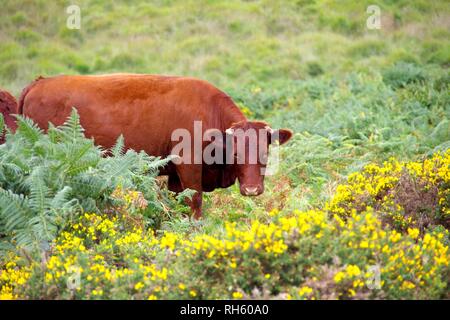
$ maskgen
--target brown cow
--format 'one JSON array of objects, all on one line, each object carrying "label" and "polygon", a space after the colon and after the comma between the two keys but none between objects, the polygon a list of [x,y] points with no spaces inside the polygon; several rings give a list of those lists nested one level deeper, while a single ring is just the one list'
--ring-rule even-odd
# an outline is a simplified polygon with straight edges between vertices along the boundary
[{"label": "brown cow", "polygon": [[[283,129],[275,131],[276,135],[269,134],[275,132],[263,122],[248,121],[238,108],[228,96],[207,82],[194,78],[130,74],[113,74],[93,76],[60,76],[38,79],[24,89],[19,102],[19,113],[31,118],[45,131],[48,127],[48,121],[57,126],[65,121],[74,106],[77,110],[87,137],[93,137],[96,144],[110,149],[122,133],[125,140],[125,147],[138,151],[143,150],[151,155],[165,157],[170,155],[174,146],[180,141],[172,141],[172,133],[179,128],[194,134],[194,121],[201,121],[203,133],[210,129],[215,129],[223,134],[240,129],[246,132],[250,129],[265,130],[267,136],[266,149],[272,137],[277,137],[281,145],[291,138],[293,132]],[[219,163],[207,164],[203,162],[197,163],[170,163],[159,174],[169,176],[169,189],[176,192],[189,188],[198,191],[189,202],[196,218],[201,218],[202,192],[230,186],[238,179],[240,183],[240,190],[243,195],[257,195],[263,192],[263,175],[261,170],[265,165],[259,159],[257,163]],[[224,157],[231,154],[237,158],[258,147],[247,142],[244,151],[238,151],[233,144],[228,148],[223,141]],[[201,142],[201,153],[209,143],[222,143],[212,138],[211,142]],[[193,141],[192,146],[193,156],[200,151],[195,149]]]},{"label": "brown cow", "polygon": [[[15,98],[9,93],[0,89],[0,112],[3,116],[5,125],[13,132],[17,129],[16,118],[12,115],[17,113],[17,102]],[[0,132],[0,144],[5,143],[5,132]]]}]

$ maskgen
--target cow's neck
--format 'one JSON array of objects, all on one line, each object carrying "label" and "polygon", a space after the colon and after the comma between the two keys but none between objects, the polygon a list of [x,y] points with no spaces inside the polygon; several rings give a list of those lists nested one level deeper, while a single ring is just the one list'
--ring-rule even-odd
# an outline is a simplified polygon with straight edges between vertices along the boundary
[{"label": "cow's neck", "polygon": [[220,128],[224,133],[224,131],[232,126],[232,124],[243,121],[247,121],[246,117],[243,114],[233,101],[228,96],[224,96],[222,100],[221,106],[220,104],[221,109],[220,114],[221,112],[221,121]]}]

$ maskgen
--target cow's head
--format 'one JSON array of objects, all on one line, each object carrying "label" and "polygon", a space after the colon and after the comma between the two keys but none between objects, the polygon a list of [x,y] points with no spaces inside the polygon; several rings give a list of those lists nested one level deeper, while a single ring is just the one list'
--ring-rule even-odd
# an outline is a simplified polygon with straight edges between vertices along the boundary
[{"label": "cow's head", "polygon": [[243,121],[234,124],[225,131],[226,135],[226,150],[227,164],[232,159],[235,172],[240,184],[240,191],[242,195],[251,196],[256,196],[264,192],[264,179],[270,144],[277,143],[281,145],[287,142],[292,136],[292,131],[285,129],[273,130],[267,123],[258,121]]}]

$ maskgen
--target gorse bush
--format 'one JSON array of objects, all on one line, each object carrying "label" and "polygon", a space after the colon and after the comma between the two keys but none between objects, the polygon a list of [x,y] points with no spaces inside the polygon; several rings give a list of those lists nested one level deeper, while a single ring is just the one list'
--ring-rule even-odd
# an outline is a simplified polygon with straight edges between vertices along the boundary
[{"label": "gorse bush", "polygon": [[31,120],[19,117],[17,133],[7,135],[7,142],[0,146],[0,238],[2,247],[17,246],[29,249],[47,249],[50,241],[79,213],[84,211],[97,212],[120,207],[120,197],[113,196],[120,190],[126,190],[131,187],[142,194],[146,201],[145,207],[135,206],[133,212],[143,215],[147,224],[156,228],[162,220],[164,206],[155,179],[159,167],[166,164],[168,160],[162,160],[129,150],[125,154],[123,138],[119,138],[115,146],[110,150],[111,156],[106,157],[104,151],[94,145],[93,141],[84,137],[77,113],[73,111],[65,124],[59,127],[50,126],[46,135]]},{"label": "gorse bush", "polygon": [[438,153],[422,162],[399,162],[394,159],[386,162],[381,166],[374,164],[367,165],[362,171],[351,174],[348,178],[348,183],[339,185],[334,196],[327,205],[326,209],[345,218],[354,209],[361,212],[368,206],[374,207],[380,214],[385,223],[401,231],[405,231],[409,228],[417,228],[423,232],[426,228],[440,226],[450,229],[450,150],[443,154]]},{"label": "gorse bush", "polygon": [[[413,224],[399,231],[384,222],[382,201],[391,206],[390,199],[382,198],[375,205],[370,197],[365,197],[364,206],[361,199],[354,198],[355,205],[348,208],[344,217],[340,211],[336,213],[315,209],[306,211],[282,212],[275,209],[269,212],[267,222],[252,221],[248,226],[228,221],[222,231],[208,234],[200,232],[189,236],[167,231],[159,236],[135,220],[130,220],[125,211],[97,214],[87,213],[77,216],[51,244],[45,260],[29,261],[22,255],[12,254],[0,271],[0,298],[51,299],[228,299],[254,298],[297,299],[412,298],[417,299],[448,297],[450,253],[448,249],[449,233],[445,228],[434,228]],[[450,170],[448,152],[445,156],[437,155],[421,164],[425,169],[421,171],[417,162],[406,163],[405,167],[433,182],[439,195],[448,195],[448,185]],[[400,171],[385,164],[385,167],[369,166],[360,176],[382,171],[384,179],[366,177],[368,185],[375,187],[381,184],[380,190],[397,178]],[[337,198],[342,192],[344,186],[338,188]],[[414,204],[416,200],[412,199],[403,204]],[[129,197],[128,202],[136,201],[136,197]],[[337,205],[334,199],[329,206]]]}]

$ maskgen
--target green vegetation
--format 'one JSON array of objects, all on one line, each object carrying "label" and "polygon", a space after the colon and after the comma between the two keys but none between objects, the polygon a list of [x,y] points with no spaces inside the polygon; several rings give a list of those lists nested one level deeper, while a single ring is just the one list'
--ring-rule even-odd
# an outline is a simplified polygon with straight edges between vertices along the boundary
[{"label": "green vegetation", "polygon": [[[9,252],[0,274],[0,298],[65,299],[168,299],[279,298],[283,299],[390,298],[448,298],[450,254],[448,250],[449,233],[442,221],[448,221],[450,189],[450,150],[444,154],[439,153],[422,163],[416,162],[401,163],[391,160],[382,166],[370,165],[361,173],[352,173],[347,184],[339,185],[336,194],[323,210],[284,212],[274,209],[262,216],[265,222],[253,221],[248,225],[236,222],[226,222],[223,231],[186,235],[179,232],[166,232],[160,237],[130,210],[141,197],[137,192],[129,192],[120,188],[113,195],[124,203],[112,212],[79,214],[50,244],[43,257],[30,258],[30,251]],[[414,179],[415,183],[408,183],[405,177]]]},{"label": "green vegetation", "polygon": [[[156,179],[159,167],[167,163],[168,159],[161,160],[152,158],[142,152],[138,154],[131,149],[123,153],[123,138],[119,139],[111,152],[113,157],[103,157],[101,149],[94,146],[93,141],[85,138],[75,110],[65,124],[57,128],[51,126],[46,135],[29,119],[20,119],[17,132],[8,136],[6,144],[0,146],[0,234],[3,234],[0,245],[4,247],[13,245],[29,249],[34,245],[46,248],[59,232],[71,222],[77,213],[85,211],[98,212],[122,205],[114,199],[118,189],[129,188],[138,189],[145,202],[145,209],[137,211],[146,218],[147,225],[154,227],[159,226],[164,204],[158,197]],[[128,210],[133,213],[138,210]]]},{"label": "green vegetation", "polygon": [[[372,1],[167,1],[106,1],[92,0],[80,1],[82,21],[81,30],[66,29],[65,1],[3,1],[0,16],[0,87],[18,95],[23,87],[39,75],[127,72],[188,75],[208,80],[232,96],[249,119],[263,119],[275,127],[290,127],[296,134],[281,150],[282,163],[276,175],[266,177],[266,193],[256,198],[242,197],[236,186],[205,195],[204,219],[198,223],[187,218],[187,208],[167,191],[159,189],[154,172],[162,160],[131,152],[103,160],[101,150],[82,137],[74,114],[64,128],[53,128],[46,137],[24,119],[17,134],[9,136],[8,144],[0,147],[0,234],[4,256],[0,278],[3,297],[15,298],[289,298],[448,298],[448,220],[449,197],[448,152],[450,145],[450,25],[450,5],[445,1],[378,1],[381,11],[381,30],[366,29],[367,7]],[[68,271],[63,268],[68,263],[93,272],[98,280],[90,279],[81,271],[83,287],[79,292],[67,289]],[[381,264],[382,290],[367,290],[364,277],[375,260]],[[45,264],[32,262],[33,246],[48,251],[49,259]],[[275,236],[255,247],[262,239],[258,227]],[[26,249],[12,253],[7,250],[11,244],[23,244]],[[196,254],[185,254],[188,247],[199,245]],[[251,239],[248,252],[242,248],[245,239]],[[411,260],[422,261],[423,265],[410,265]],[[300,236],[301,225],[310,226]],[[236,247],[221,248],[228,241]],[[174,266],[164,271],[169,262]]]}]

